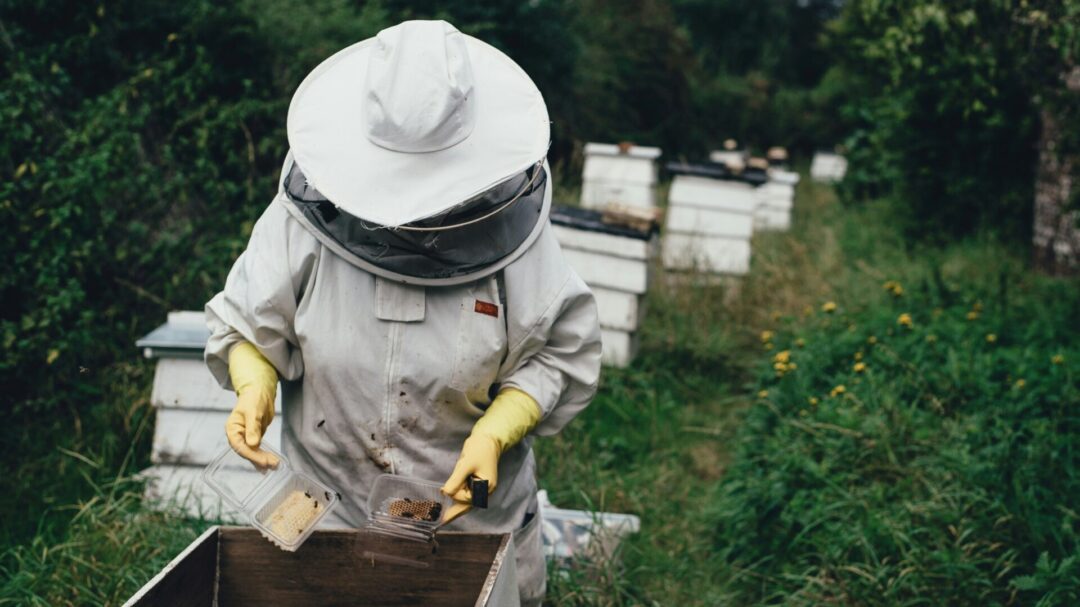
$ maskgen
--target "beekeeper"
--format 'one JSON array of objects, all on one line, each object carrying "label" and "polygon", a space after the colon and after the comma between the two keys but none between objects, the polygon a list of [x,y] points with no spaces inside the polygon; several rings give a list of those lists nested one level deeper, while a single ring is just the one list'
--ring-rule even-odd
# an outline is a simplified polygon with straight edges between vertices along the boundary
[{"label": "beekeeper", "polygon": [[[277,195],[256,223],[247,247],[230,271],[224,289],[205,306],[211,336],[206,349],[206,363],[219,382],[239,395],[225,430],[233,449],[259,466],[275,465],[273,455],[260,449],[260,439],[273,419],[276,388],[280,380],[283,410],[282,447],[293,465],[341,491],[335,524],[355,527],[367,520],[366,495],[378,474],[389,473],[440,481],[456,504],[446,513],[452,530],[514,534],[522,604],[538,604],[545,589],[545,567],[538,525],[535,471],[530,435],[554,435],[588,404],[594,394],[600,370],[599,330],[594,296],[565,262],[548,221],[552,185],[545,158],[549,143],[549,120],[542,95],[524,71],[503,53],[441,21],[407,21],[336,53],[307,76],[292,98],[287,121],[289,147]],[[470,509],[470,476],[489,481],[489,508]]]}]

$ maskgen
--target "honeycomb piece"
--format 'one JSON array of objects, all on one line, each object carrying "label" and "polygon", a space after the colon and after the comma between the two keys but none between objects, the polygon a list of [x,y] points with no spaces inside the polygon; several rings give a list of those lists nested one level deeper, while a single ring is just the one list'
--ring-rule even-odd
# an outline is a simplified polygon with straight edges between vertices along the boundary
[{"label": "honeycomb piece", "polygon": [[437,521],[441,513],[442,506],[439,502],[432,500],[412,500],[408,498],[400,498],[392,501],[389,505],[388,510],[390,515],[400,517],[432,522]]},{"label": "honeycomb piece", "polygon": [[296,540],[308,528],[319,512],[319,502],[303,491],[294,490],[270,514],[268,522],[270,529],[284,541],[288,543]]}]

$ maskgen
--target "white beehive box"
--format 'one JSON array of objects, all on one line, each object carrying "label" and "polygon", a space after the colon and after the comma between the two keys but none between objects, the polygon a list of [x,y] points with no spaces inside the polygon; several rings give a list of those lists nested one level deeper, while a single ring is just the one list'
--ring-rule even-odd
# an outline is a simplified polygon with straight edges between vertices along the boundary
[{"label": "white beehive box", "polygon": [[552,212],[552,222],[556,237],[562,247],[564,258],[592,290],[596,298],[600,319],[604,364],[621,367],[629,364],[636,353],[638,345],[638,332],[643,314],[643,300],[651,279],[650,267],[656,248],[652,229],[644,231],[605,224],[600,212],[556,206]]},{"label": "white beehive box", "polygon": [[616,204],[650,209],[655,207],[655,192],[657,180],[656,160],[662,151],[655,147],[593,143],[587,143],[584,150],[585,155],[581,196],[581,206],[590,209],[603,209],[612,204]]},{"label": "white beehive box", "polygon": [[754,226],[756,230],[789,230],[791,223],[791,215],[794,204],[795,194],[795,187],[799,180],[799,174],[778,168],[770,168],[767,173],[769,181],[757,189],[758,201],[754,217]]},{"label": "white beehive box", "polygon": [[[231,510],[200,478],[201,472],[220,451],[225,443],[225,422],[235,403],[235,393],[220,387],[203,362],[203,352],[209,335],[202,312],[198,311],[169,312],[166,324],[137,341],[145,356],[157,360],[150,402],[157,409],[151,456],[152,466],[141,474],[147,479],[146,500],[157,508],[178,510],[194,516],[222,517],[227,520],[238,520],[231,516]],[[264,439],[269,445],[280,446],[281,425],[279,421],[270,426]],[[281,412],[280,394],[276,404],[277,415]],[[251,475],[259,474],[253,469]]]},{"label": "white beehive box", "polygon": [[845,176],[848,164],[846,158],[838,154],[827,152],[816,152],[813,158],[810,170],[810,175],[813,180],[818,182],[833,183],[841,181]]},{"label": "white beehive box", "polygon": [[662,247],[663,266],[668,270],[681,271],[699,270],[706,273],[743,275],[749,271],[751,249],[750,242],[754,229],[754,221],[758,198],[754,183],[718,172],[711,176],[703,169],[700,174],[685,174],[686,170],[693,173],[693,168],[670,165],[673,171],[685,171],[675,175],[670,189],[668,211]]}]

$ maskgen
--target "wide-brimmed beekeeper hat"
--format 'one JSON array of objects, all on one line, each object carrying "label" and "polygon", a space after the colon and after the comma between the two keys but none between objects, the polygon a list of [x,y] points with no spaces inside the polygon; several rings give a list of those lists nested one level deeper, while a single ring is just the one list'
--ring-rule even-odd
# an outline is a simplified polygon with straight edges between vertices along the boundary
[{"label": "wide-brimmed beekeeper hat", "polygon": [[551,127],[542,95],[527,74],[504,53],[442,21],[406,21],[332,55],[309,74],[295,92],[288,112],[287,131],[292,155],[308,184],[341,210],[366,222],[392,228],[440,215],[537,166],[547,154]]}]

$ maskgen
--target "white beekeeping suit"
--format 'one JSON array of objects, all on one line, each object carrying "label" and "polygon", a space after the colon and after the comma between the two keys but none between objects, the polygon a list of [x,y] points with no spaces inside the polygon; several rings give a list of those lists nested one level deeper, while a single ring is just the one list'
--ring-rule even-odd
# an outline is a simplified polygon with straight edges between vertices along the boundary
[{"label": "white beekeeping suit", "polygon": [[[366,495],[378,474],[390,473],[438,481],[449,477],[466,437],[500,388],[515,387],[535,399],[541,414],[533,434],[554,435],[591,401],[600,372],[599,326],[593,294],[564,261],[547,219],[551,195],[545,156],[550,128],[542,99],[527,76],[506,55],[442,22],[406,22],[334,55],[311,73],[295,94],[289,116],[290,155],[284,164],[279,192],[256,224],[247,248],[233,266],[225,286],[205,307],[212,335],[205,351],[209,368],[224,387],[230,387],[229,354],[234,345],[248,341],[272,364],[281,380],[283,410],[282,447],[292,464],[342,491],[334,524],[355,527],[367,520]],[[498,485],[486,510],[476,510],[450,524],[450,530],[514,533],[522,603],[538,604],[544,593],[545,569],[538,526],[535,467],[529,436],[498,458]]]}]

